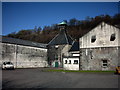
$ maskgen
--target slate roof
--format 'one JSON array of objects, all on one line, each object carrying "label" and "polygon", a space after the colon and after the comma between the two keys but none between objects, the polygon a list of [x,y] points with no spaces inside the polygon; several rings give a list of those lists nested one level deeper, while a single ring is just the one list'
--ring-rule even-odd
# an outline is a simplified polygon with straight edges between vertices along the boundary
[{"label": "slate roof", "polygon": [[79,42],[75,41],[72,46],[70,50],[69,51],[69,52],[74,51],[79,51]]},{"label": "slate roof", "polygon": [[41,48],[47,48],[47,44],[38,43],[26,40],[19,39],[13,38],[8,37],[0,36],[0,42],[5,43],[15,44],[20,45],[29,46]]},{"label": "slate roof", "polygon": [[55,36],[48,44],[49,45],[60,45],[67,44],[72,45],[73,41],[71,37],[67,34],[65,30],[61,30],[63,31],[59,31],[61,32]]},{"label": "slate roof", "polygon": [[62,56],[65,58],[79,58],[79,56]]}]

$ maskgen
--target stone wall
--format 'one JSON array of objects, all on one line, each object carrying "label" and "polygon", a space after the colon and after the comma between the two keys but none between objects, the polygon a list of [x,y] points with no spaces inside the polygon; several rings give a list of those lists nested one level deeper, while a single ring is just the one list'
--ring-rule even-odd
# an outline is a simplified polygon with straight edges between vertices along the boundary
[{"label": "stone wall", "polygon": [[[93,48],[81,49],[80,54],[80,69],[83,70],[115,70],[115,68],[118,64],[119,57],[118,53],[119,55],[119,48],[117,47],[108,47],[110,48],[103,47],[105,48]],[[107,67],[103,67],[103,60],[107,60]]]},{"label": "stone wall", "polygon": [[[62,61],[62,57],[64,54],[65,56],[70,55],[68,54],[69,49],[70,49],[71,45],[50,45],[48,46],[48,60],[49,60],[49,63],[50,65],[53,65],[54,68],[54,64],[51,63],[55,63],[56,61],[58,61],[60,67],[62,67],[63,66],[62,63],[63,61]],[[55,62],[54,61],[55,61]]]},{"label": "stone wall", "polygon": [[47,67],[48,63],[47,62],[47,49],[43,48],[39,48],[35,47],[27,46],[12,44],[4,43],[0,43],[1,47],[2,45],[2,51],[1,49],[2,53],[1,52],[2,59],[1,57],[2,61],[1,59],[2,62],[6,61],[10,61],[13,62],[14,66],[17,68],[23,68],[38,67]]},{"label": "stone wall", "polygon": [[[120,30],[117,28],[113,26],[103,23],[102,23],[96,27],[89,32],[79,39],[80,44],[80,48],[87,48],[102,47],[113,47],[120,46],[120,38],[119,40],[120,36]],[[116,37],[115,38],[114,40],[111,40],[112,35]],[[92,42],[92,38],[96,40]]]},{"label": "stone wall", "polygon": [[118,47],[118,66],[120,66],[120,47]]},{"label": "stone wall", "polygon": [[[81,70],[115,70],[115,67],[119,65],[118,64],[120,65],[120,61],[119,59],[120,51],[119,53],[120,49],[119,50],[120,42],[120,32],[119,28],[117,28],[108,24],[107,24],[103,22],[89,32],[79,39],[80,45],[80,66]],[[105,64],[106,63],[108,64]],[[104,66],[105,65],[107,66]]]}]

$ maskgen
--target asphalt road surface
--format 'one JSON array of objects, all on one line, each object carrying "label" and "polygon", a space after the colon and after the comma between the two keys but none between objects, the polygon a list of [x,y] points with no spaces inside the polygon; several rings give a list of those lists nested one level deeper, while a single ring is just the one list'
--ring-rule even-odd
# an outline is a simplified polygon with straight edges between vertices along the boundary
[{"label": "asphalt road surface", "polygon": [[45,72],[43,71],[39,68],[35,69],[25,69],[7,70],[3,70],[2,73],[2,88],[118,88],[118,75],[113,74],[115,73],[106,72],[102,73],[102,72],[97,73],[93,72]]}]

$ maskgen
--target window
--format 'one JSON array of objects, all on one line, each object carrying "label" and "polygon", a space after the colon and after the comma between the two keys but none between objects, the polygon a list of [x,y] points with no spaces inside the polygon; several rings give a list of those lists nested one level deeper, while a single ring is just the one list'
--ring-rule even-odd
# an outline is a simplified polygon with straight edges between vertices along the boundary
[{"label": "window", "polygon": [[91,43],[94,43],[96,40],[96,36],[95,35],[91,37]]},{"label": "window", "polygon": [[78,64],[78,60],[74,60],[74,64]]},{"label": "window", "polygon": [[108,65],[108,61],[107,60],[103,60],[103,67],[107,67]]},{"label": "window", "polygon": [[110,38],[110,41],[114,41],[116,37],[115,38],[115,34],[112,34]]},{"label": "window", "polygon": [[92,49],[90,52],[91,59],[93,59]]},{"label": "window", "polygon": [[69,64],[71,64],[71,60],[69,60]]},{"label": "window", "polygon": [[55,47],[57,50],[59,46],[57,45]]},{"label": "window", "polygon": [[65,64],[67,64],[67,60],[65,60]]}]

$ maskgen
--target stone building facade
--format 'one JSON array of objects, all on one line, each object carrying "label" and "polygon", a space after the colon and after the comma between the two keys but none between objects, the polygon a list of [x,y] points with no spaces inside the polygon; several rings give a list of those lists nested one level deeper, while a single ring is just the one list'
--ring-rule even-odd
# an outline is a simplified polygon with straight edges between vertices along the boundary
[{"label": "stone building facade", "polygon": [[79,48],[80,46],[80,70],[115,70],[115,67],[118,66],[120,60],[119,59],[119,54],[120,38],[120,32],[119,28],[117,28],[113,26],[107,24],[103,22],[89,32],[79,39],[80,44]]},{"label": "stone building facade", "polygon": [[4,37],[2,37],[0,44],[1,48],[0,46],[0,62],[1,64],[6,61],[10,61],[14,64],[15,68],[21,68],[40,67],[49,67],[47,66],[54,67],[63,67],[63,69],[68,70],[115,70],[115,67],[119,65],[120,65],[120,59],[119,61],[120,51],[120,29],[114,26],[113,26],[103,22],[90,31],[79,39],[79,42],[73,40],[68,34],[66,30],[66,23],[62,23],[58,26],[60,26],[60,32],[47,44],[38,43],[29,41],[12,38]]},{"label": "stone building facade", "polygon": [[60,31],[59,32],[48,44],[48,61],[50,66],[53,67],[63,67],[63,56],[68,56],[69,55],[69,51],[72,46],[73,40],[72,39],[68,34],[66,30],[66,24],[67,23],[63,22],[58,26],[60,27]]},{"label": "stone building facade", "polygon": [[17,68],[24,68],[39,67],[46,67],[48,66],[47,57],[47,50],[46,46],[47,46],[46,44],[42,44],[29,41],[17,39],[14,38],[2,37],[2,41],[0,43],[1,48],[0,49],[1,49],[0,52],[1,50],[0,54],[1,58],[0,58],[1,63],[6,62],[4,61],[9,61],[13,63],[16,69]]}]

